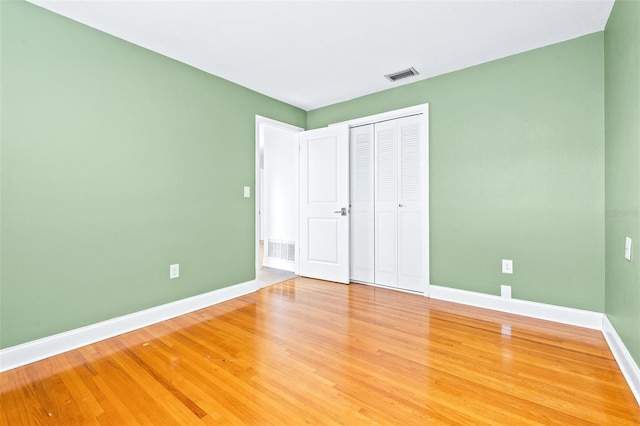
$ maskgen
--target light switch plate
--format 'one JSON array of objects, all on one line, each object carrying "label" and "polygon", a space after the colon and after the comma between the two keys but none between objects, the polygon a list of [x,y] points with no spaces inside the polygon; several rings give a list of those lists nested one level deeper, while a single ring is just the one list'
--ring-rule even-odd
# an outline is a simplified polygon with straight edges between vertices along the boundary
[{"label": "light switch plate", "polygon": [[631,261],[632,243],[632,242],[631,238],[627,237],[626,236],[625,243],[625,259],[629,261]]},{"label": "light switch plate", "polygon": [[244,186],[244,197],[246,198],[250,198],[251,195],[250,186]]},{"label": "light switch plate", "polygon": [[513,274],[513,261],[511,260],[506,259],[502,259],[502,273],[509,274]]}]

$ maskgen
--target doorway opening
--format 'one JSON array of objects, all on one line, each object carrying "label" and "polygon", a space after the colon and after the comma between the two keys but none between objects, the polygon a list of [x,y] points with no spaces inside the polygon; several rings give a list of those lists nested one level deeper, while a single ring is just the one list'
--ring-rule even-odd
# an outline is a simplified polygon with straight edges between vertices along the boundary
[{"label": "doorway opening", "polygon": [[298,153],[297,134],[304,130],[298,127],[256,115],[256,201],[256,237],[256,279],[259,289],[294,277],[297,272],[296,262],[298,242],[298,186]]}]

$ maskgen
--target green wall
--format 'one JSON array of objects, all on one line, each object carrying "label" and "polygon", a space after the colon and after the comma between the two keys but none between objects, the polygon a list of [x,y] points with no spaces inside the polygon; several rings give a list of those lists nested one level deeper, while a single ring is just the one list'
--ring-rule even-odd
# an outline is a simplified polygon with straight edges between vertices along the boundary
[{"label": "green wall", "polygon": [[[308,113],[20,1],[0,5],[1,52],[0,83],[0,347],[6,347],[245,281],[254,279],[254,201],[242,198],[242,186],[254,184],[254,115],[262,115],[309,128],[427,102],[430,106],[431,284],[498,295],[500,284],[512,285],[515,298],[603,312],[605,308],[605,246],[606,250],[606,311],[637,361],[640,355],[639,271],[636,263],[622,262],[620,236],[628,235],[640,242],[638,215],[640,153],[638,120],[638,59],[638,2],[618,2],[606,31],[312,111]],[[514,259],[514,275],[500,274],[501,258]],[[181,264],[181,278],[168,280],[168,264]],[[605,55],[606,59],[606,136],[607,194],[605,211]]]},{"label": "green wall", "polygon": [[[0,347],[6,347],[201,293],[254,279],[254,199],[243,199],[243,185],[254,186],[254,125],[255,113],[304,127],[305,112],[21,1],[2,2],[1,23],[1,198]],[[181,278],[168,280],[169,264],[180,263]]]},{"label": "green wall", "polygon": [[[499,294],[501,284],[512,285],[513,298],[604,312],[604,147],[603,32],[569,41],[312,111],[307,116],[307,128],[316,128],[335,122],[423,103],[430,103],[430,246],[431,284],[490,294]],[[514,259],[514,275],[501,274],[501,258]]]},{"label": "green wall", "polygon": [[[640,154],[640,1],[617,0],[605,30],[605,111],[606,143],[605,148],[606,180],[606,314],[636,361],[640,366]],[[624,237],[631,237],[633,242],[632,263],[624,259]]]}]

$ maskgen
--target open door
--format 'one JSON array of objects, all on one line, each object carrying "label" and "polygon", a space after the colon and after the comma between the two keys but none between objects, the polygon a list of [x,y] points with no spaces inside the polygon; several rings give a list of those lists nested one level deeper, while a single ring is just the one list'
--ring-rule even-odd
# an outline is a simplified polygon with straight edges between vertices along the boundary
[{"label": "open door", "polygon": [[349,280],[349,133],[348,125],[343,125],[303,132],[298,135],[300,147],[299,167],[300,179],[300,240],[299,273],[304,276],[348,284]]}]

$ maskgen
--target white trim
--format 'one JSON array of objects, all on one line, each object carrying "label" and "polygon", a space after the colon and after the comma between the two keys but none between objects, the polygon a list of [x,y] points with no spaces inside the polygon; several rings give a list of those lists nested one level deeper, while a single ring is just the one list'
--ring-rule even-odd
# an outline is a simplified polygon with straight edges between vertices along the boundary
[{"label": "white trim", "polygon": [[[94,324],[36,340],[0,350],[0,372],[6,371],[122,334],[239,297],[257,291],[257,282],[254,280],[209,292]],[[607,316],[600,313],[513,299],[504,299],[497,296],[438,286],[430,285],[431,298],[488,309],[594,329],[601,330],[633,394],[640,406],[640,369],[633,359]],[[416,293],[369,283],[362,284],[414,294]]]},{"label": "white trim", "polygon": [[256,131],[261,123],[267,125],[274,127],[276,127],[295,132],[299,132],[304,131],[304,129],[287,123],[282,122],[272,119],[258,115],[255,116],[256,122]]},{"label": "white trim", "polygon": [[350,280],[350,283],[357,284],[365,285],[378,288],[391,290],[405,293],[410,294],[422,296],[428,296],[426,293],[419,291],[415,291],[389,286],[373,283],[362,281],[354,280]]},{"label": "white trim", "polygon": [[535,318],[597,330],[602,332],[614,357],[636,400],[640,406],[640,369],[630,354],[606,315],[595,312],[533,302],[514,299],[506,299],[498,296],[438,286],[430,285],[431,298],[514,314],[522,316]]},{"label": "white trim", "polygon": [[597,330],[602,330],[604,317],[602,313],[552,305],[515,299],[505,299],[498,296],[444,287],[435,285],[430,285],[430,298],[447,301],[493,310],[546,320]]},{"label": "white trim", "polygon": [[430,296],[430,245],[430,182],[429,178],[430,174],[430,127],[429,104],[418,105],[422,115],[426,119],[426,124],[423,137],[426,148],[424,155],[426,163],[426,168],[423,172],[422,182],[423,188],[427,188],[427,194],[423,197],[421,209],[426,217],[422,223],[422,248],[425,253],[423,256],[423,262],[425,263],[423,275],[424,282],[423,291],[425,295]]},{"label": "white trim", "polygon": [[639,405],[640,405],[640,369],[629,352],[613,326],[607,316],[605,315],[603,319],[603,334],[613,354],[615,359]]},{"label": "white trim", "polygon": [[93,343],[160,322],[248,294],[257,290],[257,282],[254,280],[158,306],[54,335],[21,344],[0,350],[0,372],[9,370]]},{"label": "white trim", "polygon": [[[347,124],[350,127],[354,127],[400,118],[412,115],[423,114],[428,118],[429,117],[428,110],[429,103],[426,103],[400,109],[381,113],[369,116],[357,118],[337,123],[330,124],[329,126],[335,126]],[[427,135],[428,133],[428,126],[427,128]]]}]

